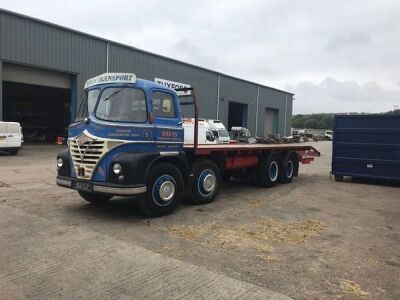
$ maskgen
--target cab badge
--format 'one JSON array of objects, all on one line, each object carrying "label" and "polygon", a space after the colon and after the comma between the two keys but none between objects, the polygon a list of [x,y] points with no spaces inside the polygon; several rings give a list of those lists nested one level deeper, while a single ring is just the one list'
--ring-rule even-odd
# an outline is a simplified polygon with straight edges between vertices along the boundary
[{"label": "cab badge", "polygon": [[86,143],[91,142],[94,140],[92,139],[86,135],[84,134],[83,134],[81,135],[77,138],[75,140],[78,146],[80,147]]}]

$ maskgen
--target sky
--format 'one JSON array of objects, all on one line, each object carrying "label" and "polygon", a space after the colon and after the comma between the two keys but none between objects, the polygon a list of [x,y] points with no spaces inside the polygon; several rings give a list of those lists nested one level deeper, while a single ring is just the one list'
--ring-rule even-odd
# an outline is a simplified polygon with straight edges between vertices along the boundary
[{"label": "sky", "polygon": [[295,97],[293,113],[346,112],[381,112],[391,110],[400,103],[400,0],[334,0],[330,1],[260,0],[235,1],[231,0],[175,1],[152,0],[148,1],[99,1],[56,1],[0,0],[0,7],[135,47],[241,78],[294,93]]}]

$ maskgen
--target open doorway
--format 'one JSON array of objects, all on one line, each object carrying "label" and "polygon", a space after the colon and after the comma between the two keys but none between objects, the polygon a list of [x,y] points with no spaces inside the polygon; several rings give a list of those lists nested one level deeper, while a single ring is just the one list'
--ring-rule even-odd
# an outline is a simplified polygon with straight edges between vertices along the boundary
[{"label": "open doorway", "polygon": [[70,123],[70,116],[71,90],[69,89],[44,86],[4,81],[3,84],[3,109],[4,113],[3,120],[8,121],[20,122],[22,128],[25,142],[55,143],[57,136],[66,136],[68,124]]},{"label": "open doorway", "polygon": [[229,102],[228,121],[228,130],[229,130],[233,127],[246,127],[247,129],[247,118],[248,106],[249,105],[235,102]]}]

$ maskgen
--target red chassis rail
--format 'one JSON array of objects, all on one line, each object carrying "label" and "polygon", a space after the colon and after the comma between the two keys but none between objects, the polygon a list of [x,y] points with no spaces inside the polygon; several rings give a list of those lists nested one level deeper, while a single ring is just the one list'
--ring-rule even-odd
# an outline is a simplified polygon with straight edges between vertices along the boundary
[{"label": "red chassis rail", "polygon": [[243,144],[239,143],[237,144],[228,144],[206,145],[197,145],[197,149],[192,145],[185,145],[184,147],[186,151],[191,151],[195,152],[195,155],[213,155],[219,157],[223,157],[225,169],[228,170],[257,166],[260,154],[271,152],[296,152],[298,156],[298,161],[304,164],[310,164],[315,158],[320,156],[320,152],[315,149],[314,147],[301,144],[281,144],[277,145],[255,144]]}]

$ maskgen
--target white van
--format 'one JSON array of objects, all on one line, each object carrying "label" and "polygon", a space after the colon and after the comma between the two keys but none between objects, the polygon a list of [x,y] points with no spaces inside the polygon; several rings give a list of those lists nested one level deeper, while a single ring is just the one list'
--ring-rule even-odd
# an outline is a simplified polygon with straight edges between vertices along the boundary
[{"label": "white van", "polygon": [[228,144],[230,140],[230,137],[228,132],[223,124],[220,120],[216,120],[211,119],[207,120],[208,125],[209,123],[210,129],[211,129],[219,144]]},{"label": "white van", "polygon": [[23,140],[22,130],[20,124],[16,122],[4,122],[0,121],[0,151],[5,151],[10,153],[14,155],[18,153],[18,152],[22,146]]},{"label": "white van", "polygon": [[[212,132],[209,127],[208,123],[203,119],[199,119],[198,122],[198,144],[216,144],[218,143]],[[193,145],[194,143],[194,118],[184,118],[183,121],[182,125],[184,130],[184,144],[189,145]]]},{"label": "white van", "polygon": [[333,140],[333,131],[331,130],[326,130],[324,135],[327,140]]}]

